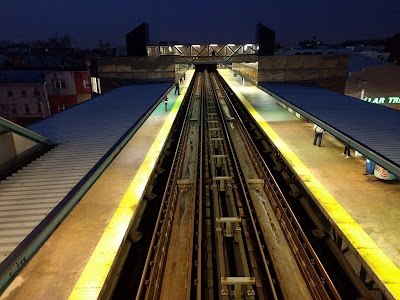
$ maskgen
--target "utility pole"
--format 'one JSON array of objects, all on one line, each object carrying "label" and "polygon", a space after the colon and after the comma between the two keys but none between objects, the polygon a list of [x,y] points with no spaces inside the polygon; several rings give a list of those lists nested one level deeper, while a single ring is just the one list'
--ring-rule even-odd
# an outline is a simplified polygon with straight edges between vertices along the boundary
[{"label": "utility pole", "polygon": [[44,93],[45,95],[45,99],[47,106],[48,112],[48,116],[51,116],[51,111],[50,109],[48,97],[46,85],[46,80],[43,84]]},{"label": "utility pole", "polygon": [[42,114],[42,119],[46,118],[45,117],[45,115],[42,102],[41,99],[41,95],[40,91],[39,84],[36,84],[35,87],[34,93],[35,93],[37,100],[37,107],[40,107],[40,111]]},{"label": "utility pole", "polygon": [[[44,96],[45,94],[44,100],[46,103],[47,104],[46,107],[44,105],[44,104],[42,100],[41,88],[39,87],[41,86],[39,83],[35,85],[35,93],[37,100],[37,104],[39,105],[42,115],[43,120],[46,116],[51,116],[51,114],[47,96],[46,85],[45,81],[43,84],[43,88]],[[45,107],[47,110],[47,114],[45,111]]]}]

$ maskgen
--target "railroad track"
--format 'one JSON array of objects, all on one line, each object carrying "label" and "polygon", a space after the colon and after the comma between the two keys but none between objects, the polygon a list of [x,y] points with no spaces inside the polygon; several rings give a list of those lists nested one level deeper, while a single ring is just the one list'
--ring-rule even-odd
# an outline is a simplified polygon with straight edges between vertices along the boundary
[{"label": "railroad track", "polygon": [[196,73],[188,107],[179,134],[177,150],[174,156],[139,286],[136,299],[308,299],[341,299],[307,239],[268,168],[216,75],[206,72]]}]

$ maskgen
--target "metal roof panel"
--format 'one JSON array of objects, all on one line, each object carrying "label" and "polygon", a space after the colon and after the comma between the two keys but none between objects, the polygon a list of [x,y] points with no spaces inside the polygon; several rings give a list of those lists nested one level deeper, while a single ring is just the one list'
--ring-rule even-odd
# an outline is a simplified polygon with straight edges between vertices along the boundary
[{"label": "metal roof panel", "polygon": [[268,93],[278,97],[286,104],[313,122],[320,125],[329,132],[338,138],[349,143],[352,147],[390,171],[400,178],[400,145],[398,129],[400,122],[400,112],[391,108],[366,102],[359,99],[332,92],[319,87],[307,85],[295,84],[265,83],[260,83],[259,86]]},{"label": "metal roof panel", "polygon": [[[0,249],[3,255],[0,261],[6,257],[40,222],[72,190],[119,141],[126,133],[132,131],[140,120],[157,102],[164,93],[171,87],[171,83],[159,83],[123,87],[84,102],[60,113],[29,126],[29,130],[46,137],[58,145],[54,148],[33,162],[7,178],[0,186],[0,214],[2,218],[2,228],[17,227],[14,223],[20,224],[21,234],[15,235],[19,238],[10,239],[5,231],[0,230]],[[5,232],[4,239],[1,232]],[[28,228],[22,225],[29,224]]]}]

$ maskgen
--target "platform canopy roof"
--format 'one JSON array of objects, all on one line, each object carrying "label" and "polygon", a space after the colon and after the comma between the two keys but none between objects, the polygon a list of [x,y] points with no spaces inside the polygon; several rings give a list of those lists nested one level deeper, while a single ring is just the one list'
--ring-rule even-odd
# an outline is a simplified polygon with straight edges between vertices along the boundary
[{"label": "platform canopy roof", "polygon": [[299,84],[260,83],[259,87],[285,104],[306,118],[322,127],[331,134],[347,144],[365,156],[395,175],[400,179],[400,143],[399,134],[397,131],[400,118],[400,111],[387,107],[363,101],[359,99],[332,92],[319,87]]}]

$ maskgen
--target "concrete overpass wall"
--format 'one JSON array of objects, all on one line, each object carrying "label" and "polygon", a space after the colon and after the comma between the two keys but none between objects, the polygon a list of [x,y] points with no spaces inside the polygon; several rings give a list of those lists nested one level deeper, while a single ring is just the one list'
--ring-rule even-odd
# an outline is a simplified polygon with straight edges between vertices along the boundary
[{"label": "concrete overpass wall", "polygon": [[255,85],[259,84],[258,83],[258,64],[257,62],[253,63],[234,63],[236,62],[232,63],[232,70],[236,73],[243,77],[248,81]]},{"label": "concrete overpass wall", "polygon": [[348,67],[348,57],[343,55],[296,55],[292,56],[260,56],[258,59],[258,82],[299,82],[312,83],[336,92],[344,93],[346,79]]},{"label": "concrete overpass wall", "polygon": [[101,83],[102,93],[104,93],[124,85],[130,85],[138,82],[155,81],[175,81],[175,58],[172,56],[165,56],[161,57],[106,57],[98,59],[98,70]]}]

